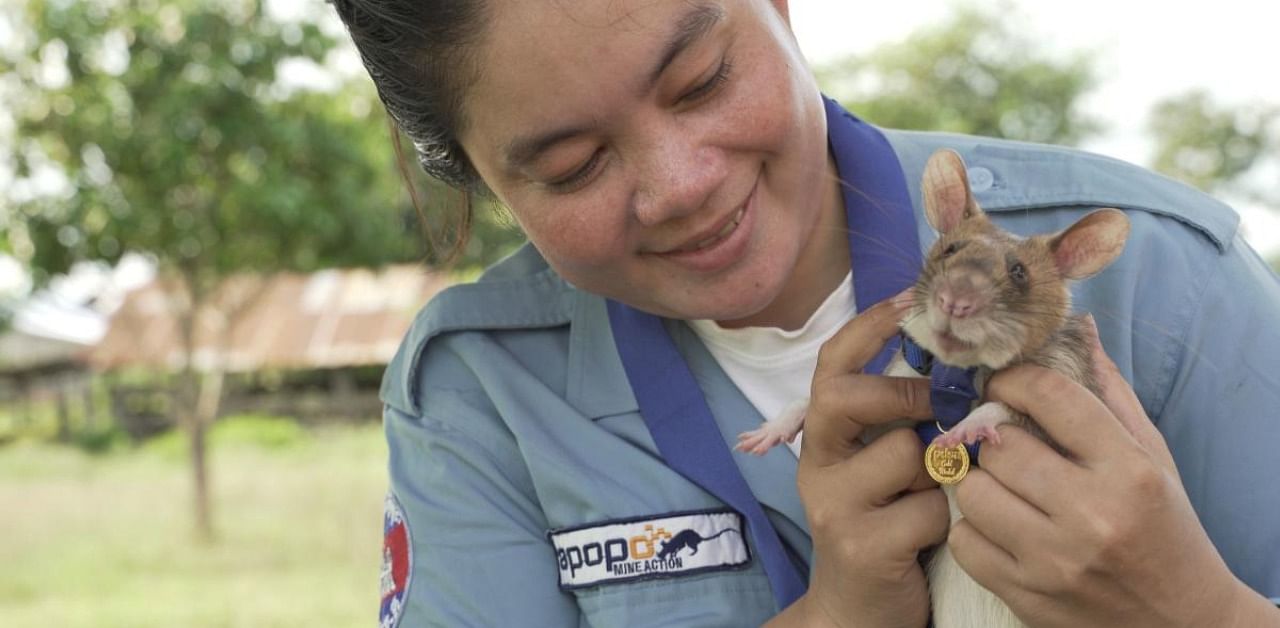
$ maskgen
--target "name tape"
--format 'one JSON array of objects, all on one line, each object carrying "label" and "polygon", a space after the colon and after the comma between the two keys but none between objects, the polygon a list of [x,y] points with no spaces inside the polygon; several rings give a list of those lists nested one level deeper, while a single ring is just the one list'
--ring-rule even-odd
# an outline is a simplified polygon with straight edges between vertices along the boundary
[{"label": "name tape", "polygon": [[588,525],[550,531],[547,536],[553,544],[559,569],[560,588],[569,590],[605,584],[656,578],[684,576],[709,571],[739,568],[750,562],[750,551],[746,542],[742,515],[730,510],[668,514],[624,520],[605,521]]}]

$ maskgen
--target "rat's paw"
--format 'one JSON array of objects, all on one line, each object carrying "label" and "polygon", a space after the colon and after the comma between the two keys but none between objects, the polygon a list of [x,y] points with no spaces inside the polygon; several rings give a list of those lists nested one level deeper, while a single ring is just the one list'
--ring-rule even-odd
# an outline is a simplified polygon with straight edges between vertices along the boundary
[{"label": "rat's paw", "polygon": [[803,428],[804,417],[807,410],[808,398],[804,398],[792,402],[773,419],[765,422],[757,429],[740,434],[735,450],[752,453],[759,456],[766,454],[769,449],[785,442],[792,442]]},{"label": "rat's paw", "polygon": [[738,442],[734,449],[760,456],[764,455],[772,448],[783,443],[792,441],[800,430],[791,428],[778,422],[769,421],[762,424],[760,428],[742,433],[738,436]]},{"label": "rat's paw", "polygon": [[985,440],[990,441],[998,445],[1000,441],[1000,437],[996,427],[1005,423],[1010,423],[1014,421],[1014,416],[1011,410],[1003,404],[998,402],[988,402],[981,405],[948,431],[934,439],[934,443],[941,447],[953,447],[960,444],[972,444]]},{"label": "rat's paw", "polygon": [[949,431],[939,436],[932,442],[941,448],[950,448],[962,444],[972,444],[987,440],[999,445],[1000,437],[994,426],[986,425],[978,425],[968,426],[959,424]]}]

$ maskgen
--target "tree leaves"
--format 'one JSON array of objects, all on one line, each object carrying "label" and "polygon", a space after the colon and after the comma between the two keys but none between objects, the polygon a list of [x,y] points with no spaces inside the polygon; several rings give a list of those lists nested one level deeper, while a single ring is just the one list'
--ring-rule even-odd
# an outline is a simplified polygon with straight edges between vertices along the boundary
[{"label": "tree leaves", "polygon": [[[19,172],[30,172],[42,158],[54,162],[67,178],[64,193],[18,202],[9,223],[20,223],[32,245],[27,263],[50,274],[64,271],[80,259],[116,260],[127,251],[149,252],[163,265],[193,268],[210,283],[237,271],[311,270],[330,265],[371,265],[419,259],[423,253],[422,239],[404,225],[405,211],[380,108],[351,108],[348,94],[374,99],[367,83],[343,86],[341,95],[282,89],[280,70],[290,58],[320,62],[336,43],[312,24],[277,24],[263,16],[258,3],[166,2],[79,3],[32,0],[25,14],[41,48],[61,62],[68,80],[50,82],[45,75],[60,73],[30,62],[14,68],[19,81],[18,136],[27,140],[14,149]],[[18,229],[0,226],[0,240],[18,237]]]},{"label": "tree leaves", "polygon": [[[1209,192],[1229,191],[1242,192],[1246,190],[1235,189],[1241,178],[1258,164],[1260,159],[1280,148],[1280,135],[1274,123],[1280,118],[1280,107],[1260,105],[1231,107],[1215,102],[1205,90],[1193,90],[1161,100],[1153,109],[1148,127],[1157,140],[1152,164],[1156,170],[1187,182]],[[1274,205],[1280,202],[1280,195],[1271,189],[1272,197],[1268,200]]]},{"label": "tree leaves", "polygon": [[871,122],[885,127],[953,132],[1038,142],[1075,144],[1100,130],[1101,122],[1079,110],[1078,99],[1096,83],[1092,59],[1086,54],[1055,60],[1043,48],[1023,34],[1013,11],[1004,5],[984,9],[967,5],[957,7],[949,18],[935,26],[919,30],[901,42],[884,45],[863,56],[855,56],[816,71],[825,91]]}]

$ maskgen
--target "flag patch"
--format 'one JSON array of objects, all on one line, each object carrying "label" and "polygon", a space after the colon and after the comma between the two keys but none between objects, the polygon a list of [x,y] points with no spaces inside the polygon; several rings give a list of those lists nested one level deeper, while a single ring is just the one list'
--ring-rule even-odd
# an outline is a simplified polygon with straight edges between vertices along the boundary
[{"label": "flag patch", "polygon": [[412,573],[412,542],[409,528],[400,504],[394,494],[389,492],[386,497],[384,508],[384,537],[380,583],[381,600],[379,624],[380,628],[395,628],[402,617]]}]

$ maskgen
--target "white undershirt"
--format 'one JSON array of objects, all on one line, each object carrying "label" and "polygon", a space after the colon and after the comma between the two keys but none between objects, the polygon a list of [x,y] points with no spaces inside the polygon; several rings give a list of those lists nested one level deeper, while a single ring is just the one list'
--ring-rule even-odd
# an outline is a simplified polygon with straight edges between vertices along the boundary
[{"label": "white undershirt", "polygon": [[[852,286],[852,275],[848,274],[799,330],[789,331],[774,327],[751,327],[725,330],[712,320],[690,320],[689,324],[729,377],[767,421],[778,417],[792,404],[807,400],[820,346],[837,332],[856,312]],[[798,456],[801,448],[801,438],[797,437],[788,447]]]}]

